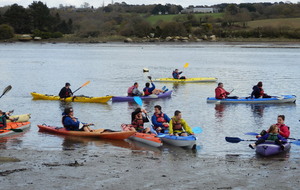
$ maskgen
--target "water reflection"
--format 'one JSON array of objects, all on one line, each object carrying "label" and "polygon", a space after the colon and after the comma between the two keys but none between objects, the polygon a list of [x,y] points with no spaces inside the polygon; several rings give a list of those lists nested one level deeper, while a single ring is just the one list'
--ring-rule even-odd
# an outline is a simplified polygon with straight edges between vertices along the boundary
[{"label": "water reflection", "polygon": [[224,113],[226,105],[224,104],[216,104],[215,107],[215,117],[218,118],[222,118],[224,115]]},{"label": "water reflection", "polygon": [[59,107],[62,113],[63,111],[64,113],[65,108],[70,107],[72,107],[72,102],[60,101],[59,102]]},{"label": "water reflection", "polygon": [[252,104],[251,105],[251,109],[254,115],[254,117],[258,116],[259,117],[263,117],[264,110],[266,106],[267,105]]}]

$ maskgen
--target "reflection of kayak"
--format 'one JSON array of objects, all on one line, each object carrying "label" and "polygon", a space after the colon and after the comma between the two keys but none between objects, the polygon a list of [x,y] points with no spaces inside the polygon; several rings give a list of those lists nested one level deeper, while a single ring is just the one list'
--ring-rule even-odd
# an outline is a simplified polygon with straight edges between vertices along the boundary
[{"label": "reflection of kayak", "polygon": [[81,102],[98,103],[105,103],[109,101],[112,97],[112,96],[97,97],[79,96],[70,97],[63,99],[62,99],[58,96],[43,94],[32,92],[31,95],[32,95],[34,100],[60,100],[68,102]]},{"label": "reflection of kayak", "polygon": [[[162,146],[162,143],[159,137],[155,137],[157,136],[154,134],[149,134],[136,132],[135,134],[128,138],[131,140],[137,141],[154,147],[158,147]],[[123,131],[129,131],[129,129],[131,125],[129,124],[122,124],[121,127]]]},{"label": "reflection of kayak", "polygon": [[10,129],[14,129],[23,130],[30,127],[30,122],[10,122],[9,124],[8,122],[6,128],[2,129],[0,129],[0,137],[7,136],[5,135],[10,135],[19,133],[20,132],[15,132],[12,130]]},{"label": "reflection of kayak", "polygon": [[243,97],[241,97],[237,99],[225,99],[219,100],[221,99],[217,99],[214,97],[208,97],[207,99],[207,103],[295,103],[296,101],[296,96],[294,95],[283,95],[279,96],[273,96],[270,98],[260,98],[254,99]]},{"label": "reflection of kayak", "polygon": [[187,137],[181,136],[175,136],[160,134],[162,137],[161,136],[162,141],[171,145],[181,147],[185,147],[192,148],[196,143],[197,138],[193,135],[185,136]]},{"label": "reflection of kayak", "polygon": [[[14,122],[25,122],[29,121],[30,117],[31,119],[30,115],[32,114],[24,114],[20,115],[13,115],[9,117],[14,119],[17,118],[18,118],[18,120]],[[7,120],[7,123],[11,122],[11,120]]]},{"label": "reflection of kayak", "polygon": [[[172,93],[172,90],[165,92],[158,95],[154,95],[154,94],[147,96],[141,96],[139,97],[143,100],[149,100],[153,99],[162,98],[170,97]],[[112,99],[113,102],[131,101],[134,101],[134,97],[128,96],[113,96]]]},{"label": "reflection of kayak", "polygon": [[122,140],[127,138],[134,134],[136,132],[126,131],[120,131],[112,132],[106,131],[103,129],[97,129],[92,132],[78,131],[69,131],[62,127],[49,126],[45,125],[38,125],[40,131],[44,131],[53,133],[57,134],[75,136],[88,137],[92,137],[109,139]]},{"label": "reflection of kayak", "polygon": [[256,147],[256,153],[261,155],[266,156],[274,155],[288,151],[291,147],[291,143],[287,143],[283,144],[284,146],[284,150],[281,149],[281,147],[273,142],[264,142],[266,143],[258,144]]},{"label": "reflection of kayak", "polygon": [[204,82],[216,82],[217,80],[217,78],[207,77],[208,78],[202,77],[204,78],[192,78],[182,79],[166,78],[153,79],[153,81],[158,82],[178,82],[189,83]]}]

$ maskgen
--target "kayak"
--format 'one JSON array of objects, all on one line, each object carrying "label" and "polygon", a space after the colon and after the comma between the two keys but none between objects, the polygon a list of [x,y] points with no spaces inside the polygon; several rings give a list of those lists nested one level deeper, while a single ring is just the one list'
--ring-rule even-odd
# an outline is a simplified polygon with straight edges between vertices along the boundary
[{"label": "kayak", "polygon": [[261,155],[264,156],[269,156],[279,154],[288,151],[291,147],[291,143],[288,142],[288,143],[283,144],[284,148],[284,150],[283,151],[279,145],[274,143],[274,141],[271,142],[267,142],[260,144],[259,143],[256,147],[256,153]]},{"label": "kayak", "polygon": [[[161,93],[157,95],[152,94],[148,96],[141,96],[139,97],[143,100],[149,100],[161,98],[166,98],[171,96],[172,92],[172,90],[168,91],[163,93]],[[112,99],[113,102],[119,102],[130,101],[134,101],[134,97],[128,96],[113,96]]]},{"label": "kayak", "polygon": [[23,131],[25,129],[29,128],[31,123],[29,122],[10,122],[9,124],[8,122],[6,128],[2,129],[0,129],[0,137],[3,137],[4,136],[16,134]]},{"label": "kayak", "polygon": [[190,135],[185,137],[186,136],[178,136],[172,135],[161,134],[157,135],[162,139],[162,141],[166,143],[174,146],[183,147],[192,148],[196,145],[196,141],[197,139],[194,135]]},{"label": "kayak", "polygon": [[280,96],[273,96],[270,98],[257,98],[252,99],[248,97],[240,97],[237,99],[225,99],[219,100],[221,99],[217,99],[214,97],[208,97],[207,99],[207,103],[257,103],[255,104],[260,103],[295,103],[296,101],[296,96],[294,95],[282,95]]},{"label": "kayak", "polygon": [[58,96],[43,94],[32,92],[31,95],[32,95],[34,100],[59,100],[69,102],[81,102],[98,103],[106,103],[113,97],[111,96],[97,97],[79,96],[70,97],[63,99],[62,99]]},{"label": "kayak", "polygon": [[[13,122],[25,122],[30,121],[28,120],[32,117],[30,115],[32,114],[24,114],[20,115],[13,115],[9,117],[13,119],[17,118],[19,119]],[[11,120],[6,120],[7,123],[12,122]]]},{"label": "kayak", "polygon": [[113,132],[109,131],[105,131],[105,129],[97,129],[92,132],[78,131],[71,131],[67,130],[63,127],[59,127],[43,125],[36,125],[38,126],[40,131],[43,132],[48,132],[62,135],[77,136],[85,137],[102,138],[106,139],[123,140],[133,135],[136,132],[128,131],[119,131]]},{"label": "kayak", "polygon": [[[154,134],[150,134],[144,133],[134,132],[136,133],[129,137],[130,141],[131,140],[140,142],[154,147],[158,147],[162,146],[162,142],[161,139]],[[126,124],[122,124],[121,127],[123,131],[128,131],[128,128]]]},{"label": "kayak", "polygon": [[153,79],[153,81],[158,82],[175,82],[190,83],[205,82],[215,82],[219,79],[216,78],[208,77],[205,77],[201,78],[192,78],[182,79],[166,78]]}]

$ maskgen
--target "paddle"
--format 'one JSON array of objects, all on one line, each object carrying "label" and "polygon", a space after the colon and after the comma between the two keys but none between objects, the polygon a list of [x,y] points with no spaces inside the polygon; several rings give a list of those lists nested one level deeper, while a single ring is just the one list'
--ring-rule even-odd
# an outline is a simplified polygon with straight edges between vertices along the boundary
[{"label": "paddle", "polygon": [[189,63],[185,63],[184,68],[187,68],[189,65]]},{"label": "paddle", "polygon": [[4,95],[13,88],[12,87],[11,85],[7,86],[3,91],[2,96],[1,94],[0,98]]},{"label": "paddle", "polygon": [[89,81],[88,81],[85,83],[73,92],[73,94],[80,89],[85,86],[89,84],[91,82]]},{"label": "paddle", "polygon": [[225,137],[225,139],[227,142],[234,143],[238,143],[242,141],[257,141],[255,140],[247,140],[241,139],[237,137]]}]

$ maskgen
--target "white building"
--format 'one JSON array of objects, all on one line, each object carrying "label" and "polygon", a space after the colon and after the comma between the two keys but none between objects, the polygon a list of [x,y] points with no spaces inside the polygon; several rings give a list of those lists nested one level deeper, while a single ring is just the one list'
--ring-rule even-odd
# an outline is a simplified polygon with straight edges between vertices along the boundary
[{"label": "white building", "polygon": [[216,8],[208,7],[196,7],[190,6],[187,8],[182,10],[181,13],[214,13],[218,12]]}]

